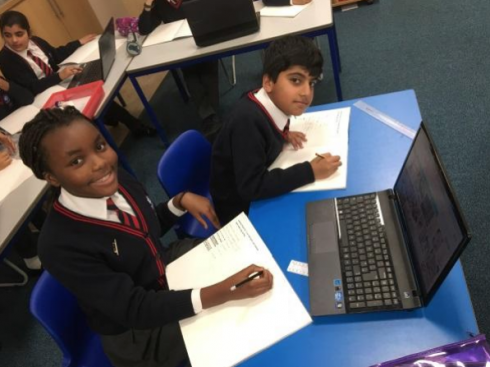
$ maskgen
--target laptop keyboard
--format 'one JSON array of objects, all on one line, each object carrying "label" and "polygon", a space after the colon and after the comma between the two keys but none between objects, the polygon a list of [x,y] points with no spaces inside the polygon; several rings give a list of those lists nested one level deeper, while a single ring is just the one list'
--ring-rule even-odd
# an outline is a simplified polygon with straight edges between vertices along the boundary
[{"label": "laptop keyboard", "polygon": [[346,302],[349,310],[358,312],[380,309],[400,309],[401,305],[391,258],[384,232],[384,227],[381,223],[376,194],[369,194],[337,199],[337,207],[343,236],[347,235],[347,242],[343,237],[341,243],[341,261],[344,289],[347,293]]},{"label": "laptop keyboard", "polygon": [[75,75],[69,85],[69,89],[78,85],[79,85],[82,80],[84,85],[94,81],[101,80],[102,76],[101,75],[101,66],[100,62],[92,62],[87,64],[83,67],[83,71],[80,73]]}]

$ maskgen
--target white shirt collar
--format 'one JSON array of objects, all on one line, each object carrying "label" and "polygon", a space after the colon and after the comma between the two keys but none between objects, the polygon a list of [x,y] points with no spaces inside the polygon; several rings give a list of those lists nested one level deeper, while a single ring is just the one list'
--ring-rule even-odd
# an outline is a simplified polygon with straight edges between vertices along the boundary
[{"label": "white shirt collar", "polygon": [[290,117],[280,110],[273,102],[270,98],[266,91],[262,87],[255,95],[256,99],[260,102],[270,115],[274,121],[277,127],[281,130],[283,130],[287,123],[287,122]]},{"label": "white shirt collar", "polygon": [[107,220],[108,214],[106,200],[107,202],[107,197],[99,198],[88,198],[75,196],[70,193],[61,187],[61,191],[58,201],[65,207],[70,210],[74,212],[85,216],[102,220]]}]

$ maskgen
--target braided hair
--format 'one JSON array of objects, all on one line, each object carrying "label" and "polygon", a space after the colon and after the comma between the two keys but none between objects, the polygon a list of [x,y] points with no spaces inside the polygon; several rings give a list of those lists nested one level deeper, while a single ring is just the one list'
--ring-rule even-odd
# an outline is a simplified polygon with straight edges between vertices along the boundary
[{"label": "braided hair", "polygon": [[19,153],[23,163],[31,169],[36,177],[40,179],[44,179],[44,175],[49,169],[47,166],[47,154],[46,149],[42,147],[42,141],[46,134],[58,128],[70,125],[73,121],[81,119],[92,122],[73,106],[68,106],[62,109],[60,108],[45,109],[41,110],[33,119],[24,125],[19,141]]}]

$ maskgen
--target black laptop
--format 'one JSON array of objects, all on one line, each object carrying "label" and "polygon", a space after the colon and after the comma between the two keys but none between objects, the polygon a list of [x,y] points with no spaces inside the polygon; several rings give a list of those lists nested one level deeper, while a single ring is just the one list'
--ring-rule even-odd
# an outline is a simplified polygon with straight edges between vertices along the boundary
[{"label": "black laptop", "polygon": [[194,39],[197,46],[207,46],[244,36],[258,31],[260,16],[256,15],[252,0],[192,0],[183,2],[182,6]]},{"label": "black laptop", "polygon": [[99,80],[106,80],[107,77],[114,62],[116,53],[115,36],[114,20],[112,17],[98,41],[100,58],[96,60],[81,64],[80,65],[84,70],[80,73],[75,75],[67,88],[71,88],[86,84]]},{"label": "black laptop", "polygon": [[469,230],[426,126],[422,124],[416,136],[393,189],[362,195],[311,202],[307,204],[306,212],[310,297],[310,311],[312,315],[331,315],[390,310],[404,310],[416,308],[426,305],[451,269],[470,239]]}]

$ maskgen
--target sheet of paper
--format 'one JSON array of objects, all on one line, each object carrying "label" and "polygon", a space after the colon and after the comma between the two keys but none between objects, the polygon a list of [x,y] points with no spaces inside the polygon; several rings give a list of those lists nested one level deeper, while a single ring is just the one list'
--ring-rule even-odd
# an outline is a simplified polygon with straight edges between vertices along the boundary
[{"label": "sheet of paper", "polygon": [[266,246],[246,216],[242,213],[217,233],[182,257],[167,266],[167,278],[171,289],[185,289],[203,287],[217,283],[251,264],[263,266],[270,270],[274,277],[274,285],[271,291],[256,298],[230,302],[210,309],[204,310],[196,316],[180,321],[180,325],[192,367],[228,367],[239,363],[311,323],[311,318],[280,269]]},{"label": "sheet of paper", "polygon": [[[189,27],[186,19],[168,23],[162,24],[160,25],[148,35],[143,44],[143,47],[145,47],[157,44],[171,41],[178,37],[184,37],[186,33],[186,28],[190,28]],[[188,35],[191,36],[191,34]]]},{"label": "sheet of paper", "polygon": [[[72,54],[67,58],[60,63],[59,66],[71,64],[78,64],[92,61],[100,59],[99,47],[98,40],[100,37],[100,35],[95,38],[95,39],[80,47]],[[121,36],[116,36],[115,42],[116,50],[118,49],[126,43],[126,38]]]},{"label": "sheet of paper", "polygon": [[192,33],[189,25],[187,20],[185,19],[184,19],[182,24],[177,33],[174,39],[190,37],[192,37]]},{"label": "sheet of paper", "polygon": [[260,15],[264,17],[294,17],[311,4],[309,3],[304,5],[281,6],[267,6],[263,7],[260,11]]},{"label": "sheet of paper", "polygon": [[18,187],[27,179],[33,175],[32,171],[26,166],[22,162],[19,158],[14,158],[9,166],[0,171],[0,180],[1,184],[0,197],[0,205],[7,196],[14,190]]},{"label": "sheet of paper", "polygon": [[[33,105],[39,108],[40,109],[42,109],[51,96],[53,94],[62,91],[66,90],[66,86],[70,83],[67,81],[68,82],[63,81],[62,83],[51,87],[47,89],[41,93],[36,96]],[[71,81],[71,78],[68,79]]]},{"label": "sheet of paper", "polygon": [[302,149],[294,150],[292,146],[288,144],[269,168],[269,170],[277,168],[285,169],[299,163],[313,160],[317,154],[329,153],[333,155],[338,155],[341,157],[342,165],[333,175],[328,178],[323,180],[319,180],[295,190],[295,192],[340,189],[346,188],[347,182],[348,142],[348,136],[350,112],[350,107],[339,109],[306,113],[297,118],[291,120],[290,131],[299,131],[305,133],[307,140]]},{"label": "sheet of paper", "polygon": [[24,124],[31,120],[38,113],[40,109],[32,104],[20,108],[13,112],[9,115],[0,121],[0,126],[11,134],[14,134],[22,130]]}]

